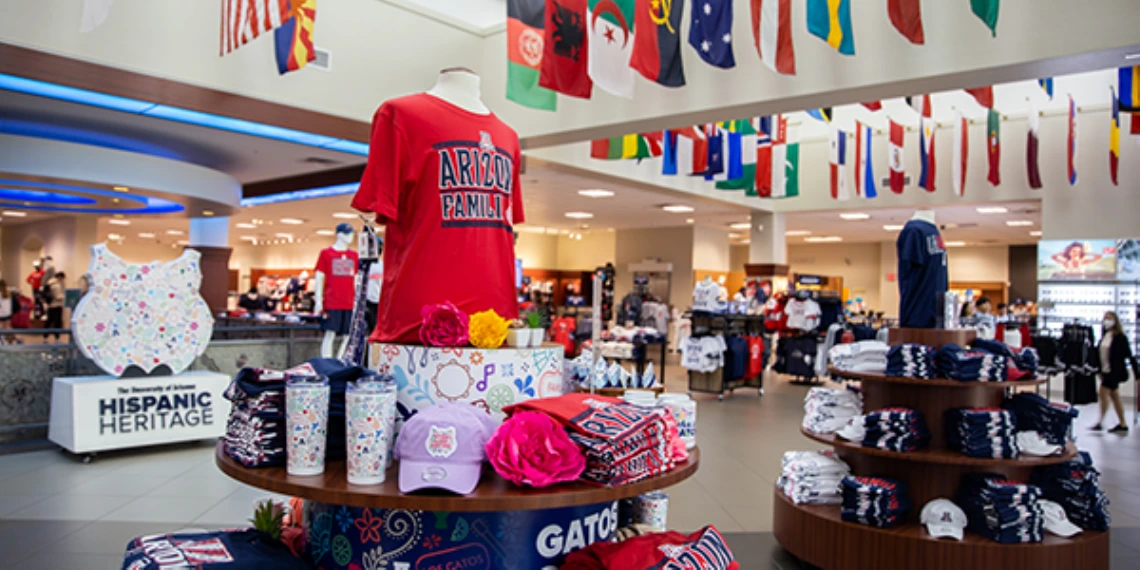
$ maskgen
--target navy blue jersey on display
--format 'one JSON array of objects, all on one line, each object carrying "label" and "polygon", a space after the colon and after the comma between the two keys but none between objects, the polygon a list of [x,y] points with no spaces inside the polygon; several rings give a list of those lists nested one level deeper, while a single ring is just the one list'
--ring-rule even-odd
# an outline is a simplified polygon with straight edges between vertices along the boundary
[{"label": "navy blue jersey on display", "polygon": [[934,224],[925,221],[912,219],[904,227],[897,239],[898,269],[898,278],[900,297],[899,319],[901,327],[935,328],[940,295],[948,290],[948,275],[946,251],[942,237]]}]

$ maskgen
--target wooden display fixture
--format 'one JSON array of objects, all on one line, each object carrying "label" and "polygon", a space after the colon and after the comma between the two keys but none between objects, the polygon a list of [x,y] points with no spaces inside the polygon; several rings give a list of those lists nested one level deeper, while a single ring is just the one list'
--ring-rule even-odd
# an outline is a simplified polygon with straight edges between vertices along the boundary
[{"label": "wooden display fixture", "polygon": [[[1064,462],[1077,456],[1076,446],[1069,442],[1061,455],[1049,457],[1024,456],[1014,459],[973,458],[947,448],[945,441],[944,411],[961,407],[998,407],[1009,389],[1037,386],[1045,381],[1037,379],[1007,382],[961,382],[950,379],[923,380],[862,373],[850,373],[831,369],[832,375],[861,381],[865,412],[892,406],[910,407],[922,412],[932,436],[929,448],[909,453],[891,452],[803,430],[805,437],[832,446],[857,475],[888,477],[905,482],[913,508],[904,523],[885,529],[841,521],[839,506],[796,505],[777,488],[773,530],[780,544],[798,558],[827,570],[960,570],[1107,570],[1109,566],[1109,533],[1086,531],[1070,539],[1047,534],[1043,543],[1004,545],[968,531],[963,542],[931,538],[919,523],[920,510],[930,500],[941,497],[954,499],[966,472],[996,472],[1011,479],[1028,481],[1034,467]],[[894,328],[890,330],[890,344],[917,343],[938,347],[949,343],[967,346],[975,337],[973,330],[950,330]]]},{"label": "wooden display fixture", "polygon": [[677,484],[696,473],[700,459],[699,447],[692,449],[688,460],[667,473],[631,484],[615,487],[603,487],[579,481],[539,489],[516,486],[499,476],[487,465],[476,490],[467,495],[430,491],[402,494],[398,485],[399,476],[398,463],[388,471],[385,483],[372,486],[358,486],[347,483],[344,460],[329,462],[323,474],[315,476],[290,476],[285,467],[247,468],[224,453],[222,441],[216,447],[215,463],[230,478],[260,489],[324,503],[373,508],[460,512],[520,511],[598,504],[636,496]]}]

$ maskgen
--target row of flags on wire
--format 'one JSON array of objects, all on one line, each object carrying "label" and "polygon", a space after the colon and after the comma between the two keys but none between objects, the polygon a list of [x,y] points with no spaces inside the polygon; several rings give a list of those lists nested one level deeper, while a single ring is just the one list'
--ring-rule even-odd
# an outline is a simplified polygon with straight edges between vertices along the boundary
[{"label": "row of flags on wire", "polygon": [[[682,60],[682,16],[686,0],[507,0],[508,65],[507,98],[521,105],[542,110],[557,110],[557,93],[589,100],[595,86],[614,95],[632,98],[636,74],[667,87],[682,87],[686,83]],[[793,23],[801,16],[808,32],[845,56],[854,56],[856,48],[851,10],[852,0],[749,0],[753,44],[764,64],[777,74],[796,75]],[[736,66],[733,45],[733,0],[691,0],[687,42],[705,63],[724,70]],[[920,0],[885,0],[888,17],[897,31],[913,44],[925,44]],[[969,0],[970,10],[996,35],[1000,0]]]},{"label": "row of flags on wire", "polygon": [[[591,157],[604,160],[662,158],[661,174],[668,176],[685,175],[702,177],[723,190],[744,190],[746,195],[764,198],[791,198],[799,195],[799,141],[789,133],[786,117],[775,115],[597,140],[591,142]],[[838,201],[853,197],[876,198],[880,191],[873,158],[873,128],[857,120],[852,133],[832,125],[832,108],[820,108],[806,111],[814,119],[829,123],[830,195]],[[1117,186],[1120,155],[1120,114],[1132,114],[1131,133],[1140,136],[1140,65],[1118,69],[1118,90],[1112,92],[1109,159],[1110,179]],[[937,190],[936,138],[938,123],[933,120],[933,108],[930,95],[906,98],[919,117],[919,187],[931,193]],[[993,87],[966,89],[987,112],[985,146],[988,170],[987,181],[993,186],[1001,185],[1001,115],[994,107]],[[969,121],[957,110],[953,122],[951,173],[953,192],[960,197],[965,194],[970,151]],[[907,174],[903,162],[906,127],[888,117],[888,163],[887,190],[900,195],[904,190]],[[1042,189],[1038,157],[1040,145],[1039,111],[1029,98],[1026,171],[1030,188]],[[1069,95],[1066,147],[1068,184],[1077,185],[1077,105]],[[1040,87],[1053,99],[1052,78],[1039,80]],[[870,111],[881,111],[881,102],[862,103]]]}]

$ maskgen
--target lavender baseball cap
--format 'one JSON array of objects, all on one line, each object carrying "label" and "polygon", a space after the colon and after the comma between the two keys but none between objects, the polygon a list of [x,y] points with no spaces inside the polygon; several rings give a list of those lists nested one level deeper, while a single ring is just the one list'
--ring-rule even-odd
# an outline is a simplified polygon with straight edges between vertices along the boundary
[{"label": "lavender baseball cap", "polygon": [[435,405],[420,411],[403,425],[396,442],[395,457],[400,460],[399,487],[402,494],[432,487],[462,494],[471,493],[479,482],[485,457],[485,447],[495,430],[495,421],[486,413],[467,404],[449,402]]}]

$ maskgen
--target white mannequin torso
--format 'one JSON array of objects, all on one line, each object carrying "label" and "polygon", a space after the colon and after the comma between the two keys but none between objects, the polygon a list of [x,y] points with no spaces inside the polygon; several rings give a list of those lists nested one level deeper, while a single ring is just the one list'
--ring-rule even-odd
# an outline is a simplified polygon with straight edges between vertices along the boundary
[{"label": "white mannequin torso", "polygon": [[470,70],[459,68],[455,69],[446,69],[441,71],[436,83],[427,93],[471,113],[483,115],[489,115],[490,111],[480,99],[480,77]]}]

